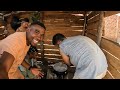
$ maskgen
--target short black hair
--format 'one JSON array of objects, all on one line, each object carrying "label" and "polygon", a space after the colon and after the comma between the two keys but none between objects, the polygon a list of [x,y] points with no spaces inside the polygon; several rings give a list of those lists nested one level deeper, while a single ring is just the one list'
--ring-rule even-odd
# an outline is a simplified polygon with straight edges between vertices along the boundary
[{"label": "short black hair", "polygon": [[19,19],[17,16],[13,16],[13,18],[10,24],[12,28],[16,31],[21,25],[21,23],[22,21],[29,22],[29,19],[27,18],[23,18]]},{"label": "short black hair", "polygon": [[13,16],[13,18],[10,24],[13,30],[14,28],[15,32],[19,26],[20,27],[21,24],[19,18],[17,16]]},{"label": "short black hair", "polygon": [[31,23],[31,27],[33,25],[38,25],[42,27],[46,30],[46,28],[44,24],[42,22],[38,21],[35,21]]},{"label": "short black hair", "polygon": [[56,45],[58,40],[63,41],[65,39],[63,38],[67,38],[63,35],[64,34],[58,33],[54,35],[52,40],[52,44],[55,45]]}]

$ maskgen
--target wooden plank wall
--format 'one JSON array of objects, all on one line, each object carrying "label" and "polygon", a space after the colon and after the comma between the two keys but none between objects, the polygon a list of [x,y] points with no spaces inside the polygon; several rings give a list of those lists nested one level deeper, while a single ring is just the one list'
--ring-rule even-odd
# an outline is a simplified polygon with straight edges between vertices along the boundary
[{"label": "wooden plank wall", "polygon": [[111,41],[104,38],[102,38],[101,44],[101,48],[105,54],[108,62],[108,70],[109,74],[108,72],[105,78],[111,78],[116,79],[120,79],[120,52],[119,54],[120,50],[120,46],[116,43]]},{"label": "wooden plank wall", "polygon": [[[108,70],[107,74],[104,79],[120,79],[120,52],[119,54],[120,50],[120,45],[119,45],[116,43],[107,39],[103,38],[102,37],[101,45],[102,46],[100,46],[103,51],[105,54],[107,59],[108,65]],[[120,11],[106,11],[105,13],[105,17],[107,17],[114,14],[120,13]],[[105,31],[104,29],[103,31]]]},{"label": "wooden plank wall", "polygon": [[[46,11],[44,12],[43,13],[43,21],[45,25],[47,30],[46,31],[44,41],[44,58],[47,58],[47,60],[54,61],[52,62],[62,60],[61,56],[57,47],[53,46],[51,41],[52,41],[53,34],[54,36],[57,33],[61,33],[65,35],[66,37],[79,35],[82,34],[84,22],[84,15],[83,17],[84,11]],[[76,16],[71,14],[81,14],[81,16]]]},{"label": "wooden plank wall", "polygon": [[[120,50],[120,46],[116,43],[104,38],[102,38],[100,48],[101,46],[101,48],[105,54],[107,59],[108,65],[108,70],[106,76],[105,75],[104,79],[120,79],[120,52],[119,54]],[[93,11],[95,12],[92,12],[88,15],[87,20],[87,33],[86,35],[91,38],[95,41],[96,41],[97,37],[96,39],[98,24],[99,26],[99,12],[97,11]],[[119,13],[119,11],[106,11],[104,16],[107,17],[111,15]],[[105,31],[104,29],[103,31]]]},{"label": "wooden plank wall", "polygon": [[88,14],[87,19],[87,26],[86,30],[87,28],[86,33],[85,35],[89,37],[95,41],[96,43],[97,37],[97,31],[99,23],[99,18],[100,14],[99,16],[99,11],[92,11]]}]

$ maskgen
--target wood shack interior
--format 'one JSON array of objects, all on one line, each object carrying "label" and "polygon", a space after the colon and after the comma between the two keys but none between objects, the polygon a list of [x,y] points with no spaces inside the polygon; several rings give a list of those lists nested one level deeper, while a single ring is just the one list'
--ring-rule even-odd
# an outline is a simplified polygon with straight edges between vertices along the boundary
[{"label": "wood shack interior", "polygon": [[[62,58],[59,52],[58,47],[56,47],[53,45],[52,44],[52,39],[53,35],[57,33],[61,33],[65,35],[67,37],[73,36],[82,35],[86,36],[94,40],[100,47],[103,51],[106,56],[108,64],[108,70],[106,76],[105,75],[104,79],[120,79],[120,44],[120,23],[119,15],[120,11],[0,11],[0,24],[2,27],[3,20],[3,18],[6,24],[6,27],[9,33],[9,35],[15,32],[11,27],[10,24],[11,21],[13,16],[17,16],[20,18],[29,18],[30,21],[32,17],[35,17],[44,23],[46,27],[46,33],[45,31],[44,41],[40,43],[37,45],[38,53],[38,60],[42,60],[45,59],[50,64],[54,64],[54,63],[62,61]],[[6,38],[5,33],[4,35],[4,30],[1,26],[0,31],[0,40]],[[75,68],[74,66],[69,68],[70,75],[68,79],[73,77],[74,72]]]}]

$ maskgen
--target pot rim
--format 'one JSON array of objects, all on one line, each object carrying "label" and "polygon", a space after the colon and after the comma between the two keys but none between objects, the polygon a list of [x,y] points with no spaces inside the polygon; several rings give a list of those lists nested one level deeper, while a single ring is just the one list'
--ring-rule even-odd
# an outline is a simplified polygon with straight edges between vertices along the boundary
[{"label": "pot rim", "polygon": [[[53,69],[58,72],[63,72],[67,71],[68,68],[66,64],[60,62],[59,62],[59,63],[56,63],[53,65]],[[62,67],[65,67],[65,70],[62,70],[60,71],[56,69],[56,66],[61,65],[59,64],[61,63]]]}]

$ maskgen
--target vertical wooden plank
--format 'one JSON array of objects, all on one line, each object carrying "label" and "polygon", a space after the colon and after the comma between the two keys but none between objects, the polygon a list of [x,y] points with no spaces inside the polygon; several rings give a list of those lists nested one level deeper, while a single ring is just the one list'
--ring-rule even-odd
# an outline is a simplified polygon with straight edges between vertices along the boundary
[{"label": "vertical wooden plank", "polygon": [[40,14],[40,21],[44,23],[44,12],[41,11]]},{"label": "vertical wooden plank", "polygon": [[97,40],[98,41],[96,41],[99,46],[100,46],[101,39],[102,35],[103,26],[104,22],[104,11],[101,11],[100,13],[100,17],[98,29]]},{"label": "vertical wooden plank", "polygon": [[[40,43],[41,55],[41,60],[44,60],[44,41],[41,41]],[[43,21],[44,17],[43,19],[44,16],[44,13],[42,12],[40,12],[40,21],[44,23]]]},{"label": "vertical wooden plank", "polygon": [[42,60],[44,57],[44,44],[43,46],[44,42],[45,41],[41,41],[40,43],[41,55]]},{"label": "vertical wooden plank", "polygon": [[84,35],[85,37],[86,30],[87,18],[87,13],[85,11],[84,18],[84,22],[83,31],[82,35]]}]

